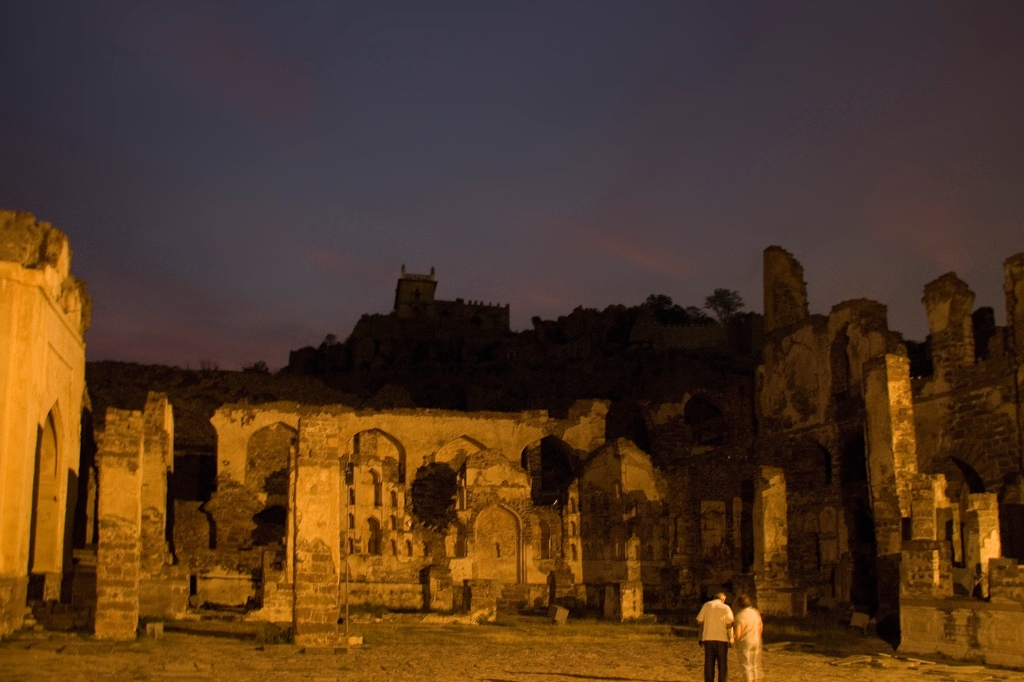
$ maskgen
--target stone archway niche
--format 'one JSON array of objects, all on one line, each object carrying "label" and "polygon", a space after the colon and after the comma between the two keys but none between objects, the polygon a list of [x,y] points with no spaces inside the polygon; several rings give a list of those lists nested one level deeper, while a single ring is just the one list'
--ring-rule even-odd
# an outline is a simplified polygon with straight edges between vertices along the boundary
[{"label": "stone archway niche", "polygon": [[520,524],[516,515],[506,508],[496,504],[488,507],[479,514],[474,525],[475,555],[474,574],[477,579],[497,580],[504,584],[520,583],[522,547]]}]

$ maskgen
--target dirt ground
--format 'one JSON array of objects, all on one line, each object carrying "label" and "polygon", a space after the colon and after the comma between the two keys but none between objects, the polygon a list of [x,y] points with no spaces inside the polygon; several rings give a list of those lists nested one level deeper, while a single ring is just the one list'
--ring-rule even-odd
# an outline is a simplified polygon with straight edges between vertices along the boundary
[{"label": "dirt ground", "polygon": [[[253,641],[170,632],[158,640],[141,638],[135,643],[113,644],[94,641],[90,636],[65,633],[27,632],[0,643],[0,681],[145,680],[236,680],[316,682],[324,680],[475,680],[493,682],[554,682],[588,680],[634,682],[702,681],[702,652],[687,629],[682,634],[665,625],[623,625],[581,620],[557,628],[540,618],[518,617],[493,625],[424,625],[412,622],[372,622],[353,625],[353,632],[364,635],[364,647],[347,650],[308,650],[288,644],[258,644]],[[1024,672],[942,662],[915,661],[900,657],[880,640],[856,634],[826,635],[808,641],[768,645],[763,660],[769,682],[822,682],[830,680],[885,682],[1024,681]],[[729,680],[742,680],[731,655]]]}]

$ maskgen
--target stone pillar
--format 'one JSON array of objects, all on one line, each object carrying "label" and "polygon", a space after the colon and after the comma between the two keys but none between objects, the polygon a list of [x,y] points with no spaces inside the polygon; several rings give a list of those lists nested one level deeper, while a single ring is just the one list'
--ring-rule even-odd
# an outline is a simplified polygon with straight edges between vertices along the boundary
[{"label": "stone pillar", "polygon": [[864,364],[864,392],[866,423],[867,466],[877,546],[877,570],[879,609],[880,614],[894,613],[899,607],[900,566],[902,547],[902,519],[912,517],[913,483],[917,473],[916,442],[908,358],[890,353],[870,360]]},{"label": "stone pillar", "polygon": [[965,563],[967,568],[974,571],[975,576],[980,582],[982,597],[989,597],[989,560],[1001,557],[1001,545],[997,493],[977,493],[968,495],[968,506],[965,527]]},{"label": "stone pillar", "polygon": [[173,471],[173,447],[174,425],[172,408],[165,393],[149,392],[143,412],[143,458],[141,542],[141,560],[139,613],[142,618],[183,618],[187,610],[189,594],[189,576],[186,566],[173,566],[173,559],[167,539],[167,474]]},{"label": "stone pillar", "polygon": [[99,495],[98,508],[99,542],[97,548],[95,634],[97,639],[120,640],[135,640],[139,613],[139,578],[141,554],[141,506],[143,473],[143,420],[141,412],[108,408],[103,431],[98,440]]},{"label": "stone pillar", "polygon": [[912,494],[911,540],[903,543],[900,565],[900,597],[927,598],[938,599],[952,597],[953,591],[951,547],[949,543],[940,540],[938,524],[938,510],[945,500],[945,478],[941,475],[918,475],[913,479]]},{"label": "stone pillar", "polygon": [[972,319],[971,314],[975,296],[966,284],[957,277],[955,273],[950,272],[927,284],[922,301],[927,311],[930,333],[929,339],[934,368],[934,377],[940,386],[950,387],[953,375],[958,369],[974,364],[975,355]]},{"label": "stone pillar", "polygon": [[303,417],[299,425],[299,450],[296,461],[295,514],[296,521],[294,571],[295,603],[293,621],[296,645],[335,647],[340,641],[338,633],[340,575],[342,571],[340,523],[340,476],[339,443],[334,420],[330,414],[316,414]]},{"label": "stone pillar", "polygon": [[1024,358],[1024,251],[1008,258],[1004,264],[1004,290],[1006,298],[1006,320],[1015,353],[1018,359]]},{"label": "stone pillar", "polygon": [[167,489],[167,473],[173,471],[173,416],[171,406],[165,393],[149,392],[143,414],[144,428],[142,501],[142,568],[144,575],[157,576],[164,566],[172,562],[166,537],[167,516],[166,511]]},{"label": "stone pillar", "polygon": [[764,333],[796,323],[809,315],[806,284],[803,278],[803,269],[800,263],[789,253],[780,247],[772,246],[766,249],[763,256],[764,282],[763,286],[764,298]]},{"label": "stone pillar", "polygon": [[643,584],[638,581],[627,581],[618,583],[607,583],[604,588],[603,609],[602,616],[604,620],[619,621],[637,620],[643,616]]},{"label": "stone pillar", "polygon": [[619,584],[619,613],[621,621],[636,620],[643,616],[643,584],[638,580]]},{"label": "stone pillar", "polygon": [[792,593],[788,569],[788,508],[785,476],[781,468],[762,466],[756,481],[753,512],[754,530],[754,572],[758,604],[762,613],[777,614],[789,614],[793,612]]},{"label": "stone pillar", "polygon": [[911,540],[918,540],[939,541],[944,540],[944,530],[939,525],[939,509],[949,506],[945,502],[945,493],[946,483],[944,475],[922,475],[914,476],[912,489],[911,518]]}]

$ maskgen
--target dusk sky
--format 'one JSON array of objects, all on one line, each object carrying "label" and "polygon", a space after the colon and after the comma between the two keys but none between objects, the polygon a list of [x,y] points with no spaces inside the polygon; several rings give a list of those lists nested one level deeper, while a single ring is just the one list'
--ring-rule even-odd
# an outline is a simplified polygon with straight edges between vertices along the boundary
[{"label": "dusk sky", "polygon": [[48,2],[0,2],[0,208],[29,211],[70,234],[75,275],[87,281],[95,304],[87,357],[196,366],[205,359],[233,369],[258,359],[280,368],[289,350],[347,334],[362,313],[389,312],[401,264],[414,272],[438,271],[438,297],[510,303],[514,329],[528,328],[531,316],[556,317],[580,305],[636,304],[654,292],[697,306],[717,286],[739,290],[751,310],[761,311],[761,251],[774,243],[789,249],[804,264],[812,312],[824,313],[843,299],[869,297],[889,305],[890,326],[917,340],[928,332],[920,295],[925,282],[954,269],[1005,323],[1001,263],[1024,246],[1024,2],[462,2]]}]

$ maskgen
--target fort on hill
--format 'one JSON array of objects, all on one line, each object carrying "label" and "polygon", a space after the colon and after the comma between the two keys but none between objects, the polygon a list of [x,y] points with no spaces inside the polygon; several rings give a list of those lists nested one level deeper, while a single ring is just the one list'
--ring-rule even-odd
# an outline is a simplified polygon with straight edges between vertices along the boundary
[{"label": "fort on hill", "polygon": [[1024,666],[1024,489],[1024,252],[1005,261],[1006,326],[997,326],[965,283],[951,272],[923,286],[923,303],[931,334],[924,344],[911,344],[889,329],[885,305],[864,299],[839,302],[826,315],[810,313],[802,267],[791,254],[774,245],[764,251],[764,315],[735,315],[717,323],[657,297],[639,306],[576,311],[519,333],[508,330],[508,307],[435,300],[435,275],[401,275],[392,314],[364,316],[347,339],[293,352],[288,369],[276,375],[85,363],[82,334],[88,322],[85,288],[70,275],[70,252],[62,233],[27,214],[0,213],[0,392],[0,631],[8,633],[26,624],[89,628],[101,639],[133,639],[141,622],[212,614],[278,624],[306,646],[335,646],[344,602],[375,608],[451,611],[468,621],[493,620],[499,611],[542,610],[554,605],[616,621],[690,611],[710,592],[751,593],[764,613],[792,614],[852,608],[875,618],[879,633],[909,653],[936,653],[1008,666]]}]

